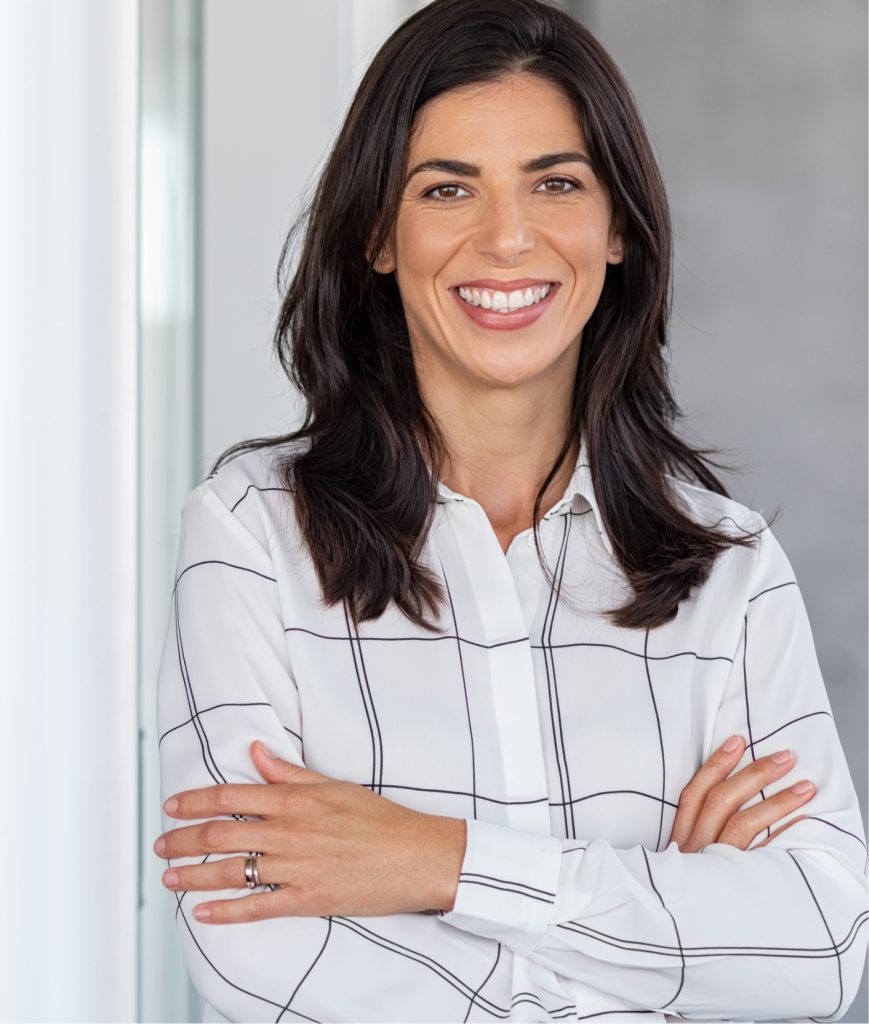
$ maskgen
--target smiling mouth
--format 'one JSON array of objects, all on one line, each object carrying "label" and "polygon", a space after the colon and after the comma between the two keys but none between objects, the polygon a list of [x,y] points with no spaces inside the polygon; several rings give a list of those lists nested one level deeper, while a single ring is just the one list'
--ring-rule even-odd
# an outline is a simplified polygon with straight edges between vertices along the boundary
[{"label": "smiling mouth", "polygon": [[[530,327],[544,317],[551,308],[560,291],[560,282],[550,282],[511,292],[499,292],[495,289],[460,286],[449,288],[458,309],[480,328],[498,333],[505,331],[510,332]],[[530,305],[526,303],[526,294],[530,290]],[[483,302],[491,300],[493,304],[486,307]]]},{"label": "smiling mouth", "polygon": [[557,288],[559,282],[550,282],[543,284],[509,291],[490,288],[459,286],[453,289],[466,305],[501,314],[510,314],[518,310],[531,308],[544,300],[553,288]]}]

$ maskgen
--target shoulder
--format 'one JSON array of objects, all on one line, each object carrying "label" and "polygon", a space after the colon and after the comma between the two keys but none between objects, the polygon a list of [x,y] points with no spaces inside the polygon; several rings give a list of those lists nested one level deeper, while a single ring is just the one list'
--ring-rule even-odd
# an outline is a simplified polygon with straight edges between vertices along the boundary
[{"label": "shoulder", "polygon": [[294,442],[281,442],[268,446],[243,451],[224,462],[217,471],[199,483],[187,496],[182,511],[182,519],[195,518],[200,509],[206,508],[232,528],[241,527],[267,550],[273,546],[276,533],[284,539],[293,528],[295,518],[292,497],[292,468],[295,457],[304,445]]},{"label": "shoulder", "polygon": [[230,458],[199,486],[210,488],[233,512],[241,512],[245,504],[263,494],[292,492],[292,480],[287,478],[285,467],[291,468],[294,457],[301,449],[301,445],[284,442],[244,451]]},{"label": "shoulder", "polygon": [[796,583],[791,563],[762,512],[754,510],[736,500],[680,478],[668,476],[674,492],[683,504],[689,517],[704,525],[733,537],[754,534],[756,539],[750,546],[731,546],[719,557],[715,575],[735,574],[747,584],[748,600],[752,600],[762,591],[782,585]]},{"label": "shoulder", "polygon": [[729,535],[752,533],[768,528],[763,515],[734,499],[680,478],[668,475],[668,479],[675,494],[685,509],[687,514],[695,521]]}]

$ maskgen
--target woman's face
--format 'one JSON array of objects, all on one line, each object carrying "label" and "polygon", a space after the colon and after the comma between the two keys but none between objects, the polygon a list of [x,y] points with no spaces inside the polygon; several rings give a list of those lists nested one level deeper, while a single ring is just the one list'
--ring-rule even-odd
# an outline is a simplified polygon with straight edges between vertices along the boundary
[{"label": "woman's face", "polygon": [[563,92],[548,82],[525,72],[497,82],[463,87],[435,97],[418,114],[410,141],[403,197],[378,270],[396,275],[417,367],[482,387],[515,387],[547,375],[564,381],[563,373],[574,374],[583,329],[600,298],[607,264],[622,261],[623,242],[614,220],[610,193],[593,171],[583,133]]}]

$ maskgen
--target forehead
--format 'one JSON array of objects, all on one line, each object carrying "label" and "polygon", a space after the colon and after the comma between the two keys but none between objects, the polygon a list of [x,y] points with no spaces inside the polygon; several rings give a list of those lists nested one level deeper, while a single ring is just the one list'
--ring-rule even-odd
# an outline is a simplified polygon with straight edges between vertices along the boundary
[{"label": "forehead", "polygon": [[[457,155],[461,148],[465,154],[484,146],[502,150],[560,148],[584,146],[585,140],[573,103],[559,86],[526,72],[490,82],[469,84],[441,94],[423,106],[415,117],[409,140],[408,160],[436,155],[445,156]],[[438,154],[427,152],[431,146],[438,146]]]}]

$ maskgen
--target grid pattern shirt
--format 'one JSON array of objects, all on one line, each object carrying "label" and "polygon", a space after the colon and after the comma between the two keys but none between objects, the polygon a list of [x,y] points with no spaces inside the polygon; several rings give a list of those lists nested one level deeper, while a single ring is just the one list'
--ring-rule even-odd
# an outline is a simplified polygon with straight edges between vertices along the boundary
[{"label": "grid pattern shirt", "polygon": [[[343,604],[326,608],[284,484],[273,469],[274,448],[239,455],[191,491],[183,507],[177,570],[157,685],[162,796],[225,782],[264,783],[249,756],[250,743],[259,738],[279,756],[420,811],[466,819],[467,843],[453,910],[366,917],[288,917],[222,926],[199,924],[190,913],[199,901],[248,896],[248,889],[172,894],[180,945],[209,1021],[515,1021],[839,1020],[856,996],[867,949],[866,843],[858,802],[822,680],[801,593],[788,558],[758,512],[685,481],[670,481],[691,516],[725,531],[764,528],[757,548],[729,547],[669,624],[651,630],[618,628],[602,615],[630,594],[598,512],[584,444],[568,489],[540,522],[541,542],[555,580],[548,583],[527,529],[503,551],[480,504],[443,486],[422,558],[443,581],[447,597],[437,637],[415,627],[394,607],[356,629]],[[744,851],[718,842],[684,854],[669,837],[681,791],[712,752],[734,732],[748,742],[738,768],[786,746],[797,754],[794,768],[749,801],[751,805],[806,777],[818,787],[814,798],[773,825],[807,814],[761,849],[767,828]]]}]

